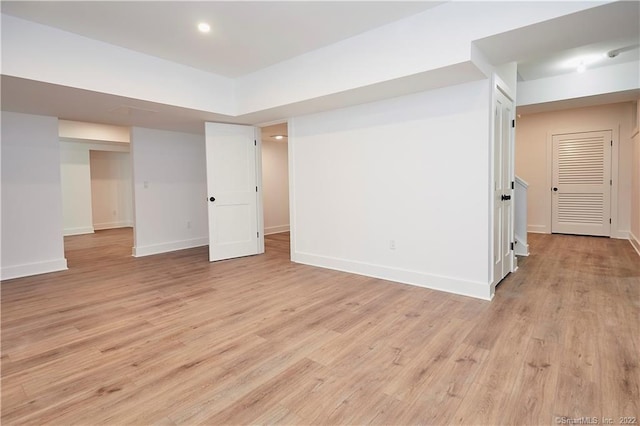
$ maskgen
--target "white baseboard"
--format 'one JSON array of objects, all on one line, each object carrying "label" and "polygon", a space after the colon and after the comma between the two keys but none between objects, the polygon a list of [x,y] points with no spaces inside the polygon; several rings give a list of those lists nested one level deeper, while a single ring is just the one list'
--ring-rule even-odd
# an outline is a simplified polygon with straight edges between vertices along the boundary
[{"label": "white baseboard", "polygon": [[63,257],[62,259],[40,262],[19,265],[9,266],[3,266],[0,270],[0,280],[6,280],[47,273],[67,270],[67,260]]},{"label": "white baseboard", "polygon": [[197,247],[208,245],[209,241],[208,237],[185,240],[150,245],[133,247],[132,254],[135,257],[140,257],[163,253]]},{"label": "white baseboard", "polygon": [[383,279],[416,286],[487,300],[492,300],[491,286],[487,283],[469,281],[448,277],[429,274],[421,272],[365,263],[298,252],[292,255],[292,261],[303,264]]},{"label": "white baseboard", "polygon": [[518,256],[528,256],[529,254],[529,246],[523,242],[521,238],[516,235],[515,237],[516,241],[515,248],[515,254]]},{"label": "white baseboard", "polygon": [[548,230],[546,225],[527,225],[527,232],[536,233],[542,233],[546,234],[551,232]]},{"label": "white baseboard", "polygon": [[634,232],[629,232],[629,240],[631,244],[639,255],[640,255],[640,238],[639,238],[632,233]]},{"label": "white baseboard", "polygon": [[617,231],[611,233],[611,238],[620,239],[630,239],[630,232],[626,231]]},{"label": "white baseboard", "polygon": [[290,226],[288,225],[279,225],[281,226],[277,226],[265,227],[264,232],[265,235],[275,234],[278,233],[289,232],[290,230]]},{"label": "white baseboard", "polygon": [[119,221],[117,222],[98,223],[94,224],[94,229],[97,230],[115,229],[117,228],[132,227],[133,223],[132,222],[124,221]]},{"label": "white baseboard", "polygon": [[66,236],[78,235],[89,234],[94,233],[94,228],[92,227],[78,227],[74,228],[65,228],[63,231],[63,235]]}]

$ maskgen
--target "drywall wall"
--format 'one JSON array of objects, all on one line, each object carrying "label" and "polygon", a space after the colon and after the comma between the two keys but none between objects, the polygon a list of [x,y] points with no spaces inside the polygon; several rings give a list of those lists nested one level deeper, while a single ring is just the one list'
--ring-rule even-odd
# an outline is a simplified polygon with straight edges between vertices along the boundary
[{"label": "drywall wall", "polygon": [[131,172],[130,153],[120,152],[98,151],[91,150],[90,155],[90,175],[92,218],[94,229],[99,230],[133,226],[133,202]]},{"label": "drywall wall", "polygon": [[1,173],[1,214],[1,265],[0,272],[2,280],[67,269],[66,260],[64,256],[61,180],[60,173],[60,156],[57,118],[6,112],[2,112],[1,140],[0,144],[2,168]]},{"label": "drywall wall", "polygon": [[[243,114],[307,100],[366,86],[374,86],[383,82],[424,73],[427,80],[439,80],[442,76],[428,72],[448,68],[447,77],[455,79],[452,75],[459,74],[458,82],[477,79],[473,73],[466,73],[463,65],[475,63],[471,46],[472,41],[535,24],[596,6],[585,2],[446,2],[441,5],[417,14],[282,62],[236,79],[237,113]],[[503,58],[495,64],[512,62],[525,51],[545,52],[552,42],[559,50],[568,43],[567,48],[572,47],[573,37],[565,37],[551,41],[536,34],[533,38],[529,32],[530,39],[520,43],[512,58]],[[571,28],[572,36],[581,29]],[[505,52],[504,42],[498,48]]]},{"label": "drywall wall", "polygon": [[[227,115],[241,115],[338,93],[433,71],[447,69],[445,81],[450,81],[451,75],[460,73],[460,78],[477,78],[475,73],[466,73],[467,65],[472,64],[470,42],[595,7],[594,2],[445,2],[436,7],[266,68],[234,80],[14,17],[2,14],[2,73],[6,75]],[[543,37],[532,36],[520,47],[519,53],[526,48],[529,52],[548,47],[549,41],[537,47],[535,42]],[[557,47],[574,47],[575,37],[558,37],[553,41]],[[496,63],[510,62],[517,58],[512,57]],[[427,75],[427,79],[443,77],[436,75]],[[580,30],[571,27],[572,34]]]},{"label": "drywall wall", "polygon": [[207,196],[206,185],[205,141],[203,135],[196,135],[134,127],[131,131],[131,148],[133,168],[134,211],[135,223],[133,256],[142,256],[199,246],[208,244]]},{"label": "drywall wall", "polygon": [[631,163],[631,187],[630,191],[631,195],[630,234],[630,240],[640,256],[640,99],[632,107],[632,138],[631,142],[632,146]]},{"label": "drywall wall", "polygon": [[92,217],[92,198],[89,155],[89,150],[79,144],[60,142],[60,162],[63,217],[63,229],[64,235],[74,235],[90,233],[94,232]]},{"label": "drywall wall", "polygon": [[292,248],[292,261],[372,276],[486,299],[490,298],[489,216],[490,208],[490,147],[489,136],[491,84],[486,80],[370,104],[290,119],[289,124],[289,147]]},{"label": "drywall wall", "polygon": [[286,141],[271,141],[263,138],[262,145],[262,179],[264,211],[264,231],[266,235],[270,234],[289,231],[288,155],[288,145]]},{"label": "drywall wall", "polygon": [[552,77],[528,81],[522,81],[518,83],[518,90],[517,105],[521,106],[537,104],[598,95],[636,90],[640,88],[640,66],[637,60],[616,65],[594,68],[581,73],[568,73]]},{"label": "drywall wall", "polygon": [[235,100],[233,80],[211,73],[81,36],[54,28],[2,14],[2,74],[55,84],[189,108],[228,114],[235,112]]},{"label": "drywall wall", "polygon": [[551,161],[549,140],[553,134],[612,129],[618,140],[613,152],[612,163],[618,167],[617,175],[613,175],[612,196],[612,237],[627,238],[630,229],[632,148],[631,137],[631,103],[620,103],[593,107],[524,115],[518,119],[516,129],[516,174],[529,183],[528,194],[528,232],[551,233]]},{"label": "drywall wall", "polygon": [[88,141],[103,141],[110,142],[129,143],[130,137],[130,132],[129,127],[109,125],[104,124],[83,122],[64,120],[59,120],[59,137],[62,139],[70,139]]}]

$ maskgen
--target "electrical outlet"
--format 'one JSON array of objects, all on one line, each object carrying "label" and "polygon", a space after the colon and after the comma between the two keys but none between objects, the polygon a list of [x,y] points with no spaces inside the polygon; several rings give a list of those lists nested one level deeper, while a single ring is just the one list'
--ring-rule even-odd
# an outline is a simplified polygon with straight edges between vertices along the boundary
[{"label": "electrical outlet", "polygon": [[389,249],[391,250],[395,250],[396,248],[396,244],[395,239],[394,241],[393,239],[389,241]]}]

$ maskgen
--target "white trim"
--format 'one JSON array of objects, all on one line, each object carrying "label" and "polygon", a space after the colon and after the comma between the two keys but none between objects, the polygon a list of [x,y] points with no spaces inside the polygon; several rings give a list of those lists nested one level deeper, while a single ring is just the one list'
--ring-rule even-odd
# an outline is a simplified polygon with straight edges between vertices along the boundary
[{"label": "white trim", "polygon": [[530,252],[529,251],[529,245],[524,243],[517,235],[515,238],[516,242],[515,247],[515,255],[520,256],[529,256]]},{"label": "white trim", "polygon": [[66,270],[68,269],[66,258],[61,259],[11,266],[5,266],[0,269],[0,279],[4,281],[5,280],[41,274]]},{"label": "white trim", "polygon": [[612,232],[610,238],[617,239],[623,239],[627,240],[630,239],[630,232],[628,231],[615,231],[617,232]]},{"label": "white trim", "polygon": [[258,189],[256,193],[256,212],[258,236],[257,245],[257,254],[263,254],[265,251],[265,246],[264,237],[266,233],[264,226],[264,210],[262,172],[262,150],[261,129],[254,125],[255,155],[255,165],[256,185]]},{"label": "white trim", "polygon": [[139,247],[133,247],[132,252],[132,256],[136,257],[140,257],[163,253],[186,249],[209,245],[209,241],[208,237],[202,237],[193,239],[176,241]]},{"label": "white trim", "polygon": [[290,230],[290,226],[288,225],[281,225],[279,226],[274,226],[265,228],[264,233],[266,235],[276,234],[278,233],[289,232]]},{"label": "white trim", "polygon": [[534,225],[530,224],[528,225],[527,226],[527,232],[534,233],[547,234],[551,233],[546,225]]},{"label": "white trim", "polygon": [[441,276],[414,271],[336,258],[297,252],[295,258],[298,263],[372,277],[446,292],[486,300],[491,300],[493,296],[489,283],[469,281],[451,277]]},{"label": "white trim", "polygon": [[296,138],[295,131],[295,118],[288,121],[288,172],[289,194],[289,207],[290,229],[290,259],[293,263],[297,261],[296,252],[296,201],[296,196],[295,181],[296,177],[295,168],[295,142]]},{"label": "white trim", "polygon": [[98,223],[94,224],[94,228],[97,232],[97,230],[102,230],[120,228],[129,227],[133,227],[133,223],[130,221],[119,221],[117,222],[112,222]]},{"label": "white trim", "polygon": [[66,236],[78,235],[89,234],[94,233],[94,227],[76,227],[74,228],[65,228],[63,231],[63,235]]},{"label": "white trim", "polygon": [[640,238],[639,238],[632,233],[634,232],[629,232],[629,240],[633,248],[635,249],[639,256],[640,256]]}]

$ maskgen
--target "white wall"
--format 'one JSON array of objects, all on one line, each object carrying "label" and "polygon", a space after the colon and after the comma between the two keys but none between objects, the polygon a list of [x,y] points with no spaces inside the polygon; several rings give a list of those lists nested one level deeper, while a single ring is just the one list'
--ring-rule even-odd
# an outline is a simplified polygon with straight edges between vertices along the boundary
[{"label": "white wall", "polygon": [[[227,115],[241,115],[295,103],[438,70],[450,70],[442,75],[433,74],[426,77],[451,79],[454,70],[462,78],[477,78],[475,73],[466,73],[464,64],[472,65],[471,42],[522,27],[530,28],[534,24],[591,8],[602,2],[446,2],[422,13],[411,16],[238,78],[234,80],[7,15],[2,15],[2,74],[17,77]],[[548,43],[534,43],[542,37],[530,37],[518,47],[529,51],[548,47]],[[562,37],[554,40],[556,47],[574,47],[575,37]],[[517,59],[512,57],[500,62],[507,62]]]},{"label": "white wall", "polygon": [[2,280],[67,269],[64,255],[61,184],[60,183],[60,154],[58,138],[58,124],[56,118],[6,112],[2,112],[1,143],[2,168],[1,173],[1,214],[1,267],[0,272]]},{"label": "white wall", "polygon": [[134,127],[131,132],[131,144],[133,168],[135,229],[133,256],[141,256],[199,246],[208,244],[207,196],[206,185],[205,143],[204,136]]},{"label": "white wall", "polygon": [[90,153],[90,176],[92,216],[93,225],[96,230],[108,229],[133,226],[133,203],[130,154],[125,152],[92,151]]},{"label": "white wall", "polygon": [[640,99],[635,105],[635,111],[632,107],[632,114],[635,113],[635,118],[632,117],[633,126],[632,135],[632,139],[631,172],[632,176],[631,181],[631,207],[630,230],[630,240],[640,255],[640,134],[639,130],[640,126]]},{"label": "white wall", "polygon": [[59,120],[59,137],[62,139],[78,139],[86,141],[101,141],[125,143],[129,144],[130,138],[130,131],[128,127],[93,123],[64,120]]},{"label": "white wall", "polygon": [[269,234],[289,231],[289,194],[288,189],[289,185],[288,178],[288,145],[286,141],[272,141],[263,139],[262,144],[262,179],[264,211],[264,230],[265,234]]},{"label": "white wall", "polygon": [[568,73],[552,77],[528,81],[522,81],[518,83],[518,92],[517,105],[521,106],[601,95],[610,93],[623,92],[640,88],[640,70],[638,61],[633,61],[616,65],[600,67],[587,70],[582,73]]},{"label": "white wall", "polygon": [[613,176],[612,199],[612,237],[628,238],[630,228],[632,147],[631,138],[631,103],[621,103],[593,107],[524,115],[518,119],[516,130],[516,174],[529,183],[528,194],[528,231],[533,232],[551,233],[551,200],[550,185],[551,167],[548,141],[553,134],[596,130],[612,129],[618,137],[618,143],[614,148],[612,162],[617,163],[618,173]]},{"label": "white wall", "polygon": [[489,109],[491,93],[490,81],[485,80],[345,109],[291,119],[289,123],[289,146],[292,242],[292,261],[363,274],[466,295],[489,299],[491,278],[489,248],[490,174]]},{"label": "white wall", "polygon": [[89,150],[78,144],[60,142],[60,162],[63,217],[63,229],[64,235],[74,235],[90,233],[94,233],[91,204],[92,197],[89,155]]},{"label": "white wall", "polygon": [[235,100],[233,80],[211,73],[74,34],[51,27],[2,14],[2,74],[138,99],[201,110],[230,114],[235,111]]}]

